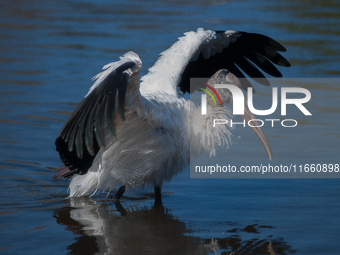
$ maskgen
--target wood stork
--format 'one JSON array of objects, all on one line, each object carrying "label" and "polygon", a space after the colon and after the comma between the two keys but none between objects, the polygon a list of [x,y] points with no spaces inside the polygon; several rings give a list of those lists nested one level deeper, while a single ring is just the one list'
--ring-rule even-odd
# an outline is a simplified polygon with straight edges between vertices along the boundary
[{"label": "wood stork", "polygon": [[[56,148],[64,165],[54,177],[55,181],[63,177],[72,177],[69,189],[70,197],[78,197],[94,193],[98,190],[111,190],[120,185],[114,199],[119,199],[126,189],[148,186],[154,187],[156,197],[161,195],[161,185],[184,169],[190,163],[190,143],[195,145],[193,149],[198,156],[202,151],[207,151],[213,156],[217,145],[228,145],[230,134],[227,124],[215,129],[207,124],[209,119],[214,118],[228,119],[229,110],[225,107],[215,107],[206,115],[200,115],[200,107],[183,97],[183,93],[190,92],[190,77],[212,77],[208,83],[231,83],[244,89],[251,85],[245,80],[240,84],[236,78],[245,77],[240,69],[253,78],[266,78],[258,68],[275,77],[283,76],[274,65],[289,67],[289,62],[277,52],[286,50],[281,44],[266,36],[258,34],[232,31],[213,31],[200,28],[196,31],[188,32],[168,49],[160,54],[159,58],[146,75],[140,78],[139,73],[143,63],[137,54],[131,51],[122,56],[119,61],[110,63],[104,66],[103,71],[94,77],[94,84],[67,121],[56,139]],[[271,148],[260,127],[253,129],[264,145],[271,159]],[[219,92],[223,103],[230,103],[230,94],[225,90]],[[268,79],[261,79],[262,84],[269,85]],[[243,118],[247,118],[246,112]],[[194,122],[195,126],[189,124]]]}]

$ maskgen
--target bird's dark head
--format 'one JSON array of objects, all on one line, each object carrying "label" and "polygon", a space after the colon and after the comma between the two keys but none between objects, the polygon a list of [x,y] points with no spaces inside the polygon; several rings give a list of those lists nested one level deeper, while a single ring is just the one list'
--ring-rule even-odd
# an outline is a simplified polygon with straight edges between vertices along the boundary
[{"label": "bird's dark head", "polygon": [[[216,88],[216,84],[222,84],[233,85],[241,89],[241,84],[238,78],[234,74],[229,71],[225,69],[222,69],[218,71],[209,79],[208,84],[211,87],[215,89],[221,100],[224,105],[216,107],[224,107],[229,104],[229,105],[233,106],[233,94],[229,89],[225,88]],[[239,116],[245,121],[245,125],[248,125],[255,133],[257,135],[264,146],[270,160],[272,159],[272,153],[271,148],[267,139],[262,130],[261,126],[258,122],[256,116],[249,110],[248,105],[246,98],[244,98],[244,114]],[[208,97],[207,100],[207,104],[213,107],[214,105],[213,99]],[[251,125],[248,124],[251,119]],[[238,116],[233,116],[236,118]]]},{"label": "bird's dark head", "polygon": [[[215,87],[216,84],[228,84],[233,85],[240,88],[241,86],[239,79],[232,73],[226,69],[221,69],[215,73],[207,82],[211,87]],[[232,93],[227,89],[215,88],[216,91],[220,97],[222,102],[223,102],[223,105],[228,104],[232,106],[233,102],[233,100]],[[209,98],[208,100],[208,105],[209,103]]]}]

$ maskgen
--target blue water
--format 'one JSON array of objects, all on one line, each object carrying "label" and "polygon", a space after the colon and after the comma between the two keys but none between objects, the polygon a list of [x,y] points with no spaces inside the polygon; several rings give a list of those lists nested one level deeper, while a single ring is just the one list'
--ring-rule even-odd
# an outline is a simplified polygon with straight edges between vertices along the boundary
[{"label": "blue water", "polygon": [[[339,179],[300,178],[296,179],[228,179],[191,179],[188,169],[163,186],[163,206],[154,205],[153,190],[139,190],[125,194],[120,202],[126,212],[117,210],[111,195],[99,194],[89,198],[68,200],[68,180],[51,181],[56,169],[62,165],[54,146],[54,141],[64,123],[91,86],[91,79],[107,63],[115,60],[130,49],[138,53],[143,62],[143,75],[156,59],[160,52],[166,49],[184,32],[202,27],[217,30],[231,29],[266,34],[281,42],[289,50],[283,54],[293,65],[289,68],[279,68],[284,77],[303,78],[338,78],[340,74],[340,5],[337,0],[329,1],[298,0],[292,1],[212,1],[61,1],[0,1],[0,146],[0,254],[340,254],[340,192]],[[313,118],[292,115],[302,123],[295,129],[263,127],[273,150],[273,164],[339,163],[340,87],[335,79],[333,85],[307,84],[313,96],[307,107],[313,114]],[[269,163],[264,150],[252,132],[238,127],[234,132],[233,144],[226,154],[234,164]],[[258,87],[259,98],[270,95],[266,88]]]}]

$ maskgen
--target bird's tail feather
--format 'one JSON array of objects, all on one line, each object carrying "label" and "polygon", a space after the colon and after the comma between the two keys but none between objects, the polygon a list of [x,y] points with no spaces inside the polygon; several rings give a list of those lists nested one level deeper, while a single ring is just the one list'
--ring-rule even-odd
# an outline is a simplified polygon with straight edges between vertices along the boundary
[{"label": "bird's tail feather", "polygon": [[[84,175],[77,175],[73,176],[72,180],[69,186],[69,189],[70,197],[80,197],[88,195],[95,194],[97,190],[113,190],[118,183],[118,181],[113,178],[110,178],[104,175],[103,174],[103,173],[99,171],[93,172],[95,171],[88,171],[88,173]],[[110,179],[106,181],[105,180],[105,179]]]},{"label": "bird's tail feather", "polygon": [[70,176],[72,173],[72,172],[68,167],[64,166],[63,166],[61,167],[60,167],[55,175],[54,174],[53,180],[56,181],[64,177],[66,178]]}]

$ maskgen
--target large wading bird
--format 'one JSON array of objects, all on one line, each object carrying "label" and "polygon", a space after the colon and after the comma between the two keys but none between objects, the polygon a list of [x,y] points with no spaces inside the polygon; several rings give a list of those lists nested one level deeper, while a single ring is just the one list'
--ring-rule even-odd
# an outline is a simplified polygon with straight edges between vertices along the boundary
[{"label": "large wading bird", "polygon": [[[117,61],[104,66],[103,71],[94,77],[94,84],[67,121],[56,139],[56,148],[64,165],[58,171],[54,177],[55,181],[63,177],[73,177],[69,186],[70,198],[93,194],[98,190],[110,191],[119,186],[114,198],[118,200],[127,189],[149,186],[154,187],[156,197],[161,197],[161,185],[183,170],[189,164],[191,156],[197,156],[204,151],[214,155],[217,146],[228,146],[230,135],[229,125],[219,125],[213,128],[211,124],[211,119],[230,119],[230,114],[225,105],[230,104],[232,99],[230,91],[226,89],[217,89],[224,106],[212,106],[206,115],[201,115],[201,107],[183,97],[184,93],[192,93],[194,89],[190,89],[190,78],[209,77],[208,85],[221,84],[233,84],[244,89],[252,85],[247,79],[237,80],[245,77],[241,70],[252,78],[263,78],[258,81],[269,86],[268,81],[258,68],[275,77],[283,76],[274,65],[289,67],[289,62],[277,52],[286,50],[282,45],[267,36],[251,33],[231,31],[212,31],[199,28],[196,32],[188,32],[167,50],[161,53],[158,60],[145,76],[139,77],[142,62],[136,53],[128,52]],[[263,144],[271,159],[271,150],[267,140],[260,128],[252,128]],[[243,118],[247,120],[255,118],[246,107]],[[214,104],[208,96],[208,105]]]}]

